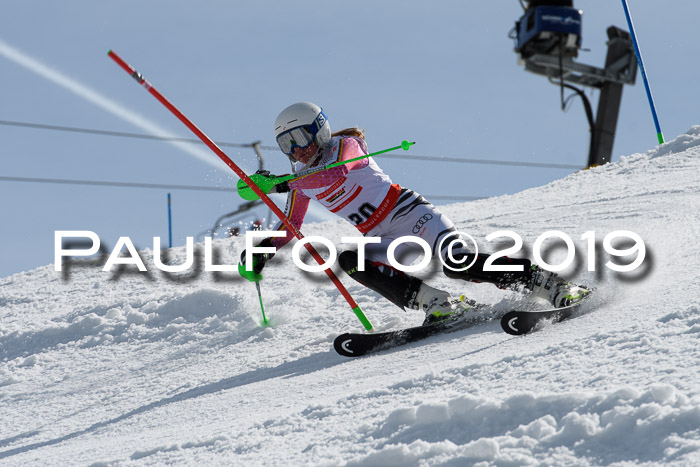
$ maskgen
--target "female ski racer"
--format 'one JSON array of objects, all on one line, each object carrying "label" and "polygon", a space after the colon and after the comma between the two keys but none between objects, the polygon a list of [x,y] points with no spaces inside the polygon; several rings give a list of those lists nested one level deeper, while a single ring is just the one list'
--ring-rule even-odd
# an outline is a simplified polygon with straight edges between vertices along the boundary
[{"label": "female ski racer", "polygon": [[[360,266],[357,249],[342,251],[338,258],[340,266],[352,278],[404,309],[423,310],[426,316],[424,324],[453,318],[474,308],[474,303],[463,296],[457,298],[389,265],[387,250],[393,240],[406,235],[420,237],[430,245],[434,256],[440,255],[444,266],[443,271],[448,277],[477,282],[490,282],[503,289],[525,288],[535,296],[549,300],[557,308],[581,299],[588,290],[563,281],[556,274],[541,269],[526,259],[497,258],[493,265],[522,265],[522,272],[499,272],[483,271],[487,254],[474,255],[463,248],[452,249],[452,259],[448,253],[449,237],[456,235],[455,225],[447,217],[418,193],[394,183],[370,157],[314,173],[273,187],[272,193],[289,192],[285,213],[296,228],[301,226],[310,201],[314,199],[330,211],[348,220],[366,237],[380,237],[380,242],[365,245],[365,262]],[[280,113],[274,124],[275,138],[281,150],[293,163],[293,172],[355,158],[369,153],[362,131],[355,127],[331,133],[329,122],[321,108],[313,103],[301,102],[289,106]],[[394,256],[401,264],[408,265],[423,254],[423,249],[412,243],[403,243],[395,249]],[[265,238],[258,246],[281,248],[294,237],[280,221],[274,229],[286,231],[286,236]],[[257,276],[275,253],[253,253],[253,271]],[[241,254],[241,264],[245,265],[246,251]],[[259,171],[262,175],[269,176],[269,172]],[[242,273],[250,281],[253,277]],[[467,270],[462,269],[473,262]]]}]

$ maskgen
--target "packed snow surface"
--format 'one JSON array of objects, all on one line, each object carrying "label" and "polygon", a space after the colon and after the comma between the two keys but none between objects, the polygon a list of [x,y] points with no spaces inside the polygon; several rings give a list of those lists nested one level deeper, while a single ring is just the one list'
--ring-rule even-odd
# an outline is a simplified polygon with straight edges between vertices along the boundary
[{"label": "packed snow surface", "polygon": [[[50,265],[0,279],[0,463],[16,465],[36,464],[131,465],[170,463],[248,465],[637,465],[641,464],[700,465],[700,125],[650,152],[622,158],[619,162],[570,175],[551,184],[514,195],[447,206],[443,209],[463,232],[470,233],[487,252],[498,248],[484,239],[497,230],[513,230],[525,240],[522,254],[529,254],[537,237],[550,230],[563,231],[577,243],[576,265],[563,273],[570,279],[598,289],[575,318],[518,338],[503,333],[497,320],[362,358],[346,359],[332,351],[333,338],[343,332],[362,328],[338,291],[323,274],[304,273],[292,263],[291,246],[281,251],[265,270],[262,292],[271,326],[263,328],[255,286],[232,273],[203,272],[201,267],[170,276],[153,267],[152,245],[139,253],[150,271],[141,274],[132,265],[116,273],[103,272],[100,261],[74,264],[61,274]],[[379,331],[421,323],[421,312],[403,312],[334,269]],[[494,305],[495,313],[523,304],[517,292],[506,292],[489,285],[450,281],[436,267],[422,275],[430,284]],[[636,232],[646,244],[646,259],[634,273],[614,273],[605,262],[628,263],[635,258],[613,258],[602,248],[605,235],[619,230]],[[340,237],[357,233],[340,220],[303,226],[305,235],[322,235],[340,244]],[[235,264],[244,244],[242,236],[214,243],[219,264]],[[580,237],[591,230],[596,233],[595,271],[588,271],[588,242]],[[185,261],[185,246],[169,251],[172,265]],[[555,264],[565,256],[565,248],[551,248],[548,261]]]}]

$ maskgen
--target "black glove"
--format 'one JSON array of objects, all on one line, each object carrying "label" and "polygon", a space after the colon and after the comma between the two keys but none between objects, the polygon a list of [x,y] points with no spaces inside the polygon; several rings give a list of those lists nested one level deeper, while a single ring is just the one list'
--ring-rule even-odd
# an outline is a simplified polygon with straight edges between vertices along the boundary
[{"label": "black glove", "polygon": [[[260,274],[266,263],[268,261],[273,257],[274,257],[275,253],[252,253],[253,264],[252,269],[255,274]],[[271,238],[266,238],[259,244],[256,246],[263,247],[273,247],[272,243]],[[245,266],[246,256],[246,250],[243,250],[240,259],[240,263]]]},{"label": "black glove", "polygon": [[288,186],[288,181],[283,181],[283,182],[276,184],[271,190],[272,193],[285,193],[290,191],[289,184]]},{"label": "black glove", "polygon": [[[288,185],[288,181],[284,181],[273,186],[269,192],[270,193],[285,193],[291,191]],[[279,177],[271,174],[269,170],[260,169],[254,173],[265,177],[274,179]]]}]

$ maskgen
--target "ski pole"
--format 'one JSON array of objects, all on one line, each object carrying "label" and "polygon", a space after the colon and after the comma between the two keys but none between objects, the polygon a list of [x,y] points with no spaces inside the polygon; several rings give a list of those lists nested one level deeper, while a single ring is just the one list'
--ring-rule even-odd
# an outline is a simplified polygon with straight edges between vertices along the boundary
[{"label": "ski pole", "polygon": [[[306,169],[296,173],[280,177],[269,177],[259,174],[252,174],[250,179],[254,181],[263,192],[267,194],[276,185],[286,181],[293,181],[308,175],[333,168],[345,164],[385,153],[399,149],[409,150],[410,146],[416,143],[403,140],[401,145],[372,153],[356,157],[348,160],[336,162],[325,166],[317,167]],[[237,185],[237,190],[240,197],[246,200],[253,200],[258,199],[257,195],[241,178]]]},{"label": "ski pole", "polygon": [[266,317],[261,294],[260,281],[255,281],[257,291],[262,313],[263,320],[262,323],[265,327],[268,323],[268,321]]},{"label": "ski pole", "polygon": [[[107,54],[111,58],[170,111],[204,143],[256,193],[294,235],[298,239],[304,239],[303,235],[274,203],[216,144],[155,88],[138,72],[110,49]],[[372,330],[373,326],[367,318],[362,310],[330,268],[326,268],[325,272],[346,300],[366,330]],[[319,265],[324,265],[324,260],[309,242],[304,244],[306,248]]]}]

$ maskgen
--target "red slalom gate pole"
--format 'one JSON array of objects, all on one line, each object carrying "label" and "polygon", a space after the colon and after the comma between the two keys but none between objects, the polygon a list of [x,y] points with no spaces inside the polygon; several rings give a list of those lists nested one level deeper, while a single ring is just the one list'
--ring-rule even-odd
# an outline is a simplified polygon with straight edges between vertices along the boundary
[{"label": "red slalom gate pole", "polygon": [[[305,238],[302,234],[273,202],[249,177],[245,172],[241,169],[203,132],[158,91],[137,71],[114,52],[110,50],[107,54],[152,95],[167,108],[204,143],[256,193],[294,235],[299,240]],[[373,326],[364,314],[360,307],[330,268],[326,268],[325,272],[346,300],[366,330],[372,330]],[[303,245],[320,265],[325,264],[323,259],[310,243]]]}]

